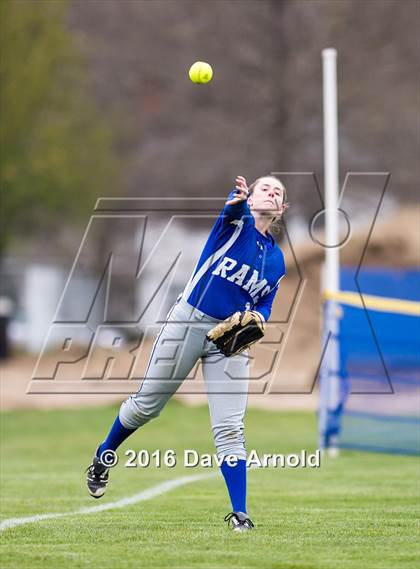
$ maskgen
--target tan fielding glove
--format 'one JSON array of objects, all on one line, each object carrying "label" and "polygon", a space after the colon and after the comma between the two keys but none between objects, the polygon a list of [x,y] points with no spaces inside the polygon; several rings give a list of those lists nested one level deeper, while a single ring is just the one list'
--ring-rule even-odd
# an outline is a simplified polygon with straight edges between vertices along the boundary
[{"label": "tan fielding glove", "polygon": [[219,323],[207,333],[207,339],[215,344],[226,357],[230,357],[241,352],[254,343],[261,339],[264,335],[265,322],[261,314],[256,311],[238,311],[225,320]]}]

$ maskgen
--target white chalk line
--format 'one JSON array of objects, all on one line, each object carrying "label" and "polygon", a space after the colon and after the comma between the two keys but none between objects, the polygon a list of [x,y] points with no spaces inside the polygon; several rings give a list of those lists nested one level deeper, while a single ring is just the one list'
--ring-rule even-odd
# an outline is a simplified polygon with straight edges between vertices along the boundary
[{"label": "white chalk line", "polygon": [[4,520],[0,523],[0,532],[20,525],[42,521],[48,519],[52,519],[76,515],[92,514],[113,509],[121,508],[154,498],[164,494],[178,487],[191,483],[215,477],[220,473],[212,472],[196,475],[186,476],[163,482],[136,494],[121,499],[113,502],[108,502],[98,505],[89,507],[81,508],[75,511],[56,513],[49,513],[17,518],[11,518]]}]

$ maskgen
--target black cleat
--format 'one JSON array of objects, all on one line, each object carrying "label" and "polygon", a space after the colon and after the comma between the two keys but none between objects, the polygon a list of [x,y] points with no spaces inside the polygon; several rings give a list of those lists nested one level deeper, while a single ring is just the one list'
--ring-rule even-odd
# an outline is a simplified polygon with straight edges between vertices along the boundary
[{"label": "black cleat", "polygon": [[254,525],[248,516],[248,515],[242,512],[230,512],[224,519],[228,524],[228,526],[232,528],[233,531],[238,532],[248,531],[253,529]]},{"label": "black cleat", "polygon": [[91,496],[95,498],[99,498],[103,496],[106,490],[106,487],[108,483],[109,472],[109,468],[104,465],[96,455],[93,459],[92,464],[88,468],[86,472],[88,477],[86,477],[88,490]]}]

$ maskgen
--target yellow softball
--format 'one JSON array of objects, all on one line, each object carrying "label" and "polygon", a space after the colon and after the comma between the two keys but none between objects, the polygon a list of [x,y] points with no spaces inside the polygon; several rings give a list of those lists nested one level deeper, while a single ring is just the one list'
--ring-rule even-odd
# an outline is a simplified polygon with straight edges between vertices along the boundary
[{"label": "yellow softball", "polygon": [[189,72],[189,76],[190,80],[194,83],[202,84],[207,83],[211,80],[213,76],[213,72],[212,68],[209,64],[205,62],[197,61],[190,67]]}]

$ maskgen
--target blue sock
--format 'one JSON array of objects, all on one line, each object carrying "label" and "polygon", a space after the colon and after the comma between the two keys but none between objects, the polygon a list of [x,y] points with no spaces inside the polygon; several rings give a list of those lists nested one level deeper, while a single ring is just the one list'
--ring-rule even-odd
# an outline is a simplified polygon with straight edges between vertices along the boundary
[{"label": "blue sock", "polygon": [[106,439],[99,447],[97,451],[97,457],[105,450],[111,450],[115,451],[125,439],[128,437],[138,429],[128,429],[124,427],[120,421],[119,416],[117,416]]},{"label": "blue sock", "polygon": [[241,512],[246,513],[246,460],[240,458],[235,466],[229,466],[226,461],[222,462],[221,469],[223,475],[227,486],[232,506],[232,510],[235,512]]}]

